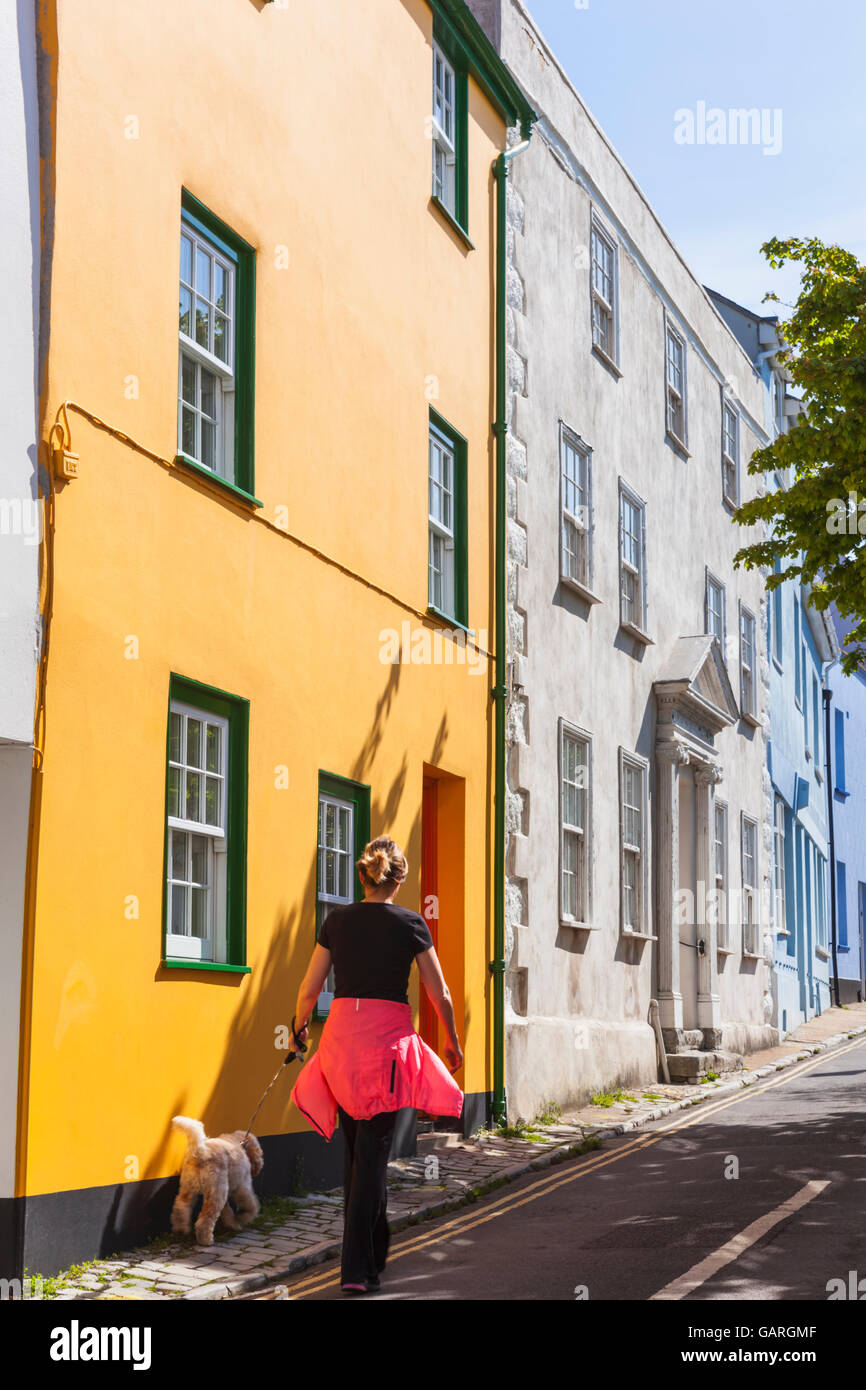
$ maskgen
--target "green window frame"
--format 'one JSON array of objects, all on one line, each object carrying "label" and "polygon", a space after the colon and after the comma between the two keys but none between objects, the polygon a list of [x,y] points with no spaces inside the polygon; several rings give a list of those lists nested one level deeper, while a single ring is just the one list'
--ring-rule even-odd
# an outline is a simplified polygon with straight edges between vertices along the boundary
[{"label": "green window frame", "polygon": [[[181,239],[185,229],[213,249],[216,262],[226,262],[234,280],[230,307],[231,339],[228,361],[231,365],[233,406],[233,449],[229,443],[230,464],[220,472],[183,450],[183,359],[191,360],[192,353],[184,351],[184,332],[180,330],[178,461],[256,507],[263,505],[254,494],[255,277],[255,249],[185,188],[181,190]],[[203,362],[218,371],[219,364],[213,353],[201,355]],[[181,276],[181,299],[185,292]],[[195,313],[195,294],[191,313]],[[181,325],[183,321],[183,307],[181,303]]]},{"label": "green window frame", "polygon": [[[428,446],[428,611],[468,630],[468,447],[466,439],[432,408],[429,413]],[[435,602],[432,555],[437,533],[436,513],[440,510],[433,493],[438,490],[432,473],[432,457],[437,446],[445,448],[450,454],[453,464],[450,492],[452,513],[447,528],[451,534],[449,543],[453,559],[453,581],[450,585],[450,601]]]},{"label": "green window frame", "polygon": [[450,207],[435,191],[436,131],[433,132],[433,166],[434,190],[431,196],[433,202],[468,238],[468,64],[464,47],[456,34],[439,11],[435,10],[433,16],[433,56],[431,64],[433,71],[433,106],[435,122],[435,77],[436,47],[454,71],[453,135],[452,142],[455,160],[454,177],[454,206]]},{"label": "green window frame", "polygon": [[[251,973],[246,961],[247,826],[249,767],[249,700],[171,672],[166,726],[164,838],[162,948],[161,965],[170,968]],[[177,776],[177,749],[172,747],[172,713],[176,706],[215,717],[225,731],[222,825],[225,833],[219,847],[224,856],[224,869],[219,890],[224,906],[224,918],[217,924],[214,935],[223,941],[210,960],[167,954],[170,920],[170,886],[174,871],[171,845],[181,801],[180,789],[188,783],[176,783],[177,795],[172,785],[172,761]],[[180,760],[194,767],[207,766],[207,757],[202,753],[197,762],[184,750]],[[215,884],[209,882],[208,887],[215,891]]]},{"label": "green window frame", "polygon": [[[326,880],[327,870],[323,848],[323,809],[334,803],[348,804],[352,811],[352,852],[349,882],[353,890],[351,901],[363,901],[364,894],[355,866],[370,838],[371,794],[370,786],[339,775],[320,770],[318,775],[316,854],[316,901],[315,918],[317,943],[327,909],[334,898],[328,899]],[[330,975],[314,1008],[313,1018],[320,1019],[327,1017],[333,992],[333,980]]]}]

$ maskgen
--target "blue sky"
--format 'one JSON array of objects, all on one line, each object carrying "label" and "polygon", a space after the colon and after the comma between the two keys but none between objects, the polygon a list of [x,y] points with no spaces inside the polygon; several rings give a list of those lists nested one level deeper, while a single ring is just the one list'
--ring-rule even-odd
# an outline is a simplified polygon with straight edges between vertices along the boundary
[{"label": "blue sky", "polygon": [[[783,6],[757,0],[587,0],[523,0],[565,71],[642,189],[695,274],[704,283],[762,313],[780,312],[761,298],[770,289],[789,302],[797,296],[797,267],[772,272],[758,249],[769,236],[812,236],[841,245],[866,262],[866,109],[864,71],[866,55],[866,7],[857,0],[787,0]],[[755,108],[781,112],[781,119],[769,115],[765,143],[781,133],[779,153],[764,155],[761,143],[676,143],[676,111],[698,112],[699,101],[710,109]],[[714,133],[730,133],[729,122]]]}]

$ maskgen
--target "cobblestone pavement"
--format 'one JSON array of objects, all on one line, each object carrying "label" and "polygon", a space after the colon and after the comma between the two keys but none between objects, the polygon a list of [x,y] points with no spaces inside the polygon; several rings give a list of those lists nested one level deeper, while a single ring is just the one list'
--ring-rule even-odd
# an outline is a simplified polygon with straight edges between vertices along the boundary
[{"label": "cobblestone pavement", "polygon": [[[604,1104],[591,1105],[503,1135],[481,1131],[469,1140],[445,1131],[418,1135],[418,1156],[396,1160],[389,1165],[389,1214],[392,1231],[474,1200],[484,1192],[529,1170],[566,1158],[603,1142],[605,1134],[624,1132],[677,1109],[700,1104],[710,1094],[730,1092],[866,1031],[866,1005],[853,1005],[843,1010],[833,1009],[797,1030],[776,1048],[747,1057],[745,1070],[700,1084],[655,1084],[611,1093]],[[280,1278],[339,1254],[342,1234],[342,1193],[337,1190],[294,1199],[292,1214],[274,1216],[267,1210],[247,1231],[218,1238],[214,1247],[198,1247],[192,1240],[148,1247],[71,1269],[44,1284],[43,1296],[61,1300],[217,1299],[235,1297],[277,1284]]]}]

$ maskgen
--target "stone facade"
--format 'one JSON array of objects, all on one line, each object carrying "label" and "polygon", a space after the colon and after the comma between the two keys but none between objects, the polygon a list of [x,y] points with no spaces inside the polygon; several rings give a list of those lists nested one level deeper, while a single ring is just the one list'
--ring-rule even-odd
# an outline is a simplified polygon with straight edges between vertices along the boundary
[{"label": "stone facade", "polygon": [[[772,934],[760,911],[768,899],[771,859],[764,749],[768,679],[763,640],[766,610],[762,575],[733,569],[734,552],[754,536],[733,525],[723,498],[723,418],[732,421],[734,466],[744,498],[757,484],[746,476],[747,459],[767,437],[762,384],[752,364],[681,257],[518,0],[484,0],[471,6],[540,114],[531,145],[512,162],[508,211],[510,704],[509,708],[506,1077],[509,1117],[530,1116],[544,1103],[576,1104],[595,1091],[655,1080],[658,1062],[649,1001],[656,1000],[672,1072],[693,1077],[777,1036],[772,1017]],[[720,869],[727,910],[720,926],[705,894],[716,886],[716,823],[725,853]],[[740,604],[748,631],[748,694],[740,688]],[[749,926],[741,913],[744,833],[748,835]],[[707,610],[709,583],[725,611],[712,635]]]}]

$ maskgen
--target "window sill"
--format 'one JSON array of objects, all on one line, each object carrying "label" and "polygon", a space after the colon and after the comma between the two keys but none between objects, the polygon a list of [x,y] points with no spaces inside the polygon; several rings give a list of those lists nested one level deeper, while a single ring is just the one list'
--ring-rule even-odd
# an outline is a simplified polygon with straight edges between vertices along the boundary
[{"label": "window sill", "polygon": [[[820,960],[826,961],[830,959],[830,952],[820,946],[815,946],[815,954]],[[837,953],[840,949],[837,945]]]},{"label": "window sill", "polygon": [[465,624],[451,615],[446,614],[432,605],[428,604],[426,611],[428,617],[437,619],[454,627],[465,633],[474,640],[476,636],[475,630],[470,628]]},{"label": "window sill", "polygon": [[667,441],[677,453],[687,459],[692,456],[686,445],[681,439],[670,431],[670,429],[666,429],[665,436]]},{"label": "window sill", "polygon": [[737,953],[733,948],[717,945],[717,954],[725,956],[731,956]]},{"label": "window sill", "polygon": [[435,195],[431,195],[429,205],[436,210],[450,228],[461,240],[469,250],[477,249],[465,229],[442,201]]},{"label": "window sill", "polygon": [[173,969],[181,969],[193,971],[201,970],[245,974],[251,973],[251,967],[224,963],[200,961],[190,959],[184,960],[173,958],[165,958],[160,962],[163,967]]},{"label": "window sill", "polygon": [[723,505],[727,511],[728,511],[732,514],[739,508],[739,501],[731,498],[723,494],[722,499]]},{"label": "window sill", "polygon": [[560,582],[571,591],[575,593],[591,605],[601,603],[601,598],[590,589],[579,581],[569,576],[560,574]]},{"label": "window sill", "polygon": [[777,929],[775,934],[778,937],[788,938],[792,935],[789,931],[782,929]]},{"label": "window sill", "polygon": [[623,374],[616,361],[606,353],[603,349],[593,342],[591,345],[592,351],[598,358],[611,372],[617,379],[621,379]]},{"label": "window sill", "polygon": [[758,961],[763,960],[764,956],[762,952],[757,952],[742,950],[742,959],[750,959]]},{"label": "window sill", "polygon": [[218,475],[184,454],[178,453],[175,460],[176,464],[192,471],[199,477],[203,478],[218,490],[227,492],[237,499],[257,508],[263,507],[263,503],[248,492]]},{"label": "window sill", "polygon": [[848,791],[838,787],[834,788],[835,796],[843,800],[847,800],[850,795]]},{"label": "window sill", "polygon": [[627,633],[644,646],[655,645],[654,640],[646,632],[630,622],[620,622],[620,630]]},{"label": "window sill", "polygon": [[[845,954],[850,953],[851,947],[848,945],[837,944],[836,948],[837,954],[841,953]],[[825,958],[829,959],[829,952],[825,954]],[[823,951],[825,948],[815,948],[819,951]]]},{"label": "window sill", "polygon": [[579,931],[596,931],[601,929],[601,924],[578,921],[578,920],[566,917],[560,917],[560,926],[566,928]]},{"label": "window sill", "polygon": [[757,716],[750,712],[741,710],[740,716],[742,721],[757,729],[761,727],[761,721]]},{"label": "window sill", "polygon": [[824,775],[820,768],[816,765],[814,769],[814,774],[819,784],[823,784],[824,780]]},{"label": "window sill", "polygon": [[623,929],[621,934],[624,939],[642,941],[657,941],[658,937],[654,934],[636,932]]},{"label": "window sill", "polygon": [[781,673],[783,673],[783,667],[781,662],[774,655],[772,658],[773,664],[777,670]]}]

